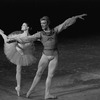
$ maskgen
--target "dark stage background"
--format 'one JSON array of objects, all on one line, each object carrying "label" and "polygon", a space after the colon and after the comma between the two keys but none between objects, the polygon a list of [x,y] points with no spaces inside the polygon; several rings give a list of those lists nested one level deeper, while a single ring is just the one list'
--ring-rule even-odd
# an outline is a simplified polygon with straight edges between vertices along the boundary
[{"label": "dark stage background", "polygon": [[75,38],[86,37],[97,36],[100,31],[99,30],[99,23],[100,21],[99,16],[100,18],[99,12],[99,8],[100,8],[99,4],[100,4],[99,0],[0,0],[0,28],[5,31],[6,34],[12,33],[11,32],[16,30],[20,30],[21,24],[24,22],[28,22],[29,24],[32,28],[31,34],[32,34],[40,30],[41,30],[39,19],[43,16],[46,15],[50,17],[51,23],[51,27],[55,27],[57,25],[61,23],[68,18],[73,16],[76,15],[80,14],[87,13],[88,16],[87,17],[86,16],[84,21],[82,20],[77,20],[77,23],[76,23],[67,29],[68,30],[63,31],[60,37],[65,38],[66,40],[70,38]]},{"label": "dark stage background", "polygon": [[[100,10],[99,12],[100,6],[100,1],[98,0],[0,0],[0,29],[2,29],[7,35],[14,31],[19,30],[20,30],[21,26],[23,22],[27,22],[32,29],[29,33],[33,34],[36,32],[41,30],[41,28],[39,20],[42,16],[49,16],[51,21],[51,28],[52,28],[60,24],[68,18],[76,15],[86,13],[87,15],[84,20],[78,19],[76,23],[65,30],[58,35],[58,39],[59,43],[58,47],[59,51],[59,62],[57,68],[55,72],[55,77],[53,78],[51,91],[53,94],[58,96],[58,100],[100,100],[100,24]],[[0,35],[0,100],[29,100],[25,96],[31,84],[37,70],[37,67],[39,59],[40,59],[43,47],[42,47],[41,43],[37,42],[35,44],[36,50],[35,55],[37,59],[37,63],[32,65],[33,66],[28,66],[22,67],[22,76],[21,97],[17,97],[16,90],[15,92],[16,80],[16,69],[15,65],[9,62],[6,57],[4,53],[3,47],[3,43],[4,43],[2,38]],[[47,69],[46,69],[43,74],[41,82],[39,84],[34,92],[32,93],[31,98],[33,100],[44,100],[45,81],[47,74]]]}]

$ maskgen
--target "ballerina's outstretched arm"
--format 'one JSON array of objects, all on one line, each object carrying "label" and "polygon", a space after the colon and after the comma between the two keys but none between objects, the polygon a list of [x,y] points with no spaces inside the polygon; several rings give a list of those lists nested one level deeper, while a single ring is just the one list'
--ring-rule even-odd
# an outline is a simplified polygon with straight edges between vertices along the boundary
[{"label": "ballerina's outstretched arm", "polygon": [[4,31],[0,29],[0,34],[4,40],[5,43],[15,42],[16,40],[8,38],[8,37],[5,33],[4,35]]},{"label": "ballerina's outstretched arm", "polygon": [[10,38],[5,34],[4,35],[4,31],[0,29],[0,34],[4,40],[5,43],[9,43],[16,42],[16,39]]}]

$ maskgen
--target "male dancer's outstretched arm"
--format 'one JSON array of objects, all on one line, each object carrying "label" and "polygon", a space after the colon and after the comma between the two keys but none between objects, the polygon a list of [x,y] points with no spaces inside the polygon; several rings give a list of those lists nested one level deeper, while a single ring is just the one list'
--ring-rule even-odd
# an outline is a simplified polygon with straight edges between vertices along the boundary
[{"label": "male dancer's outstretched arm", "polygon": [[85,20],[84,19],[83,17],[88,15],[86,14],[82,14],[80,15],[74,16],[70,18],[69,18],[66,20],[61,24],[55,27],[54,30],[58,33],[59,33],[63,30],[75,23],[78,18]]}]

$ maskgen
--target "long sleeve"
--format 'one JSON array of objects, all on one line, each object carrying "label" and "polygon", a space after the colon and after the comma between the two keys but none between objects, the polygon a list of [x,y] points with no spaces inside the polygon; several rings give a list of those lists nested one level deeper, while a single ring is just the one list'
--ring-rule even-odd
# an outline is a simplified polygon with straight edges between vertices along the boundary
[{"label": "long sleeve", "polygon": [[85,18],[81,18],[88,15],[86,14],[82,14],[80,15],[74,16],[70,18],[69,18],[63,22],[63,23],[59,25],[54,28],[55,32],[59,33],[63,30],[70,26],[76,22],[77,18],[83,19]]},{"label": "long sleeve", "polygon": [[73,18],[69,18],[66,20],[61,24],[55,27],[54,30],[58,33],[59,33],[65,29],[70,26],[76,22],[76,17],[71,17]]}]

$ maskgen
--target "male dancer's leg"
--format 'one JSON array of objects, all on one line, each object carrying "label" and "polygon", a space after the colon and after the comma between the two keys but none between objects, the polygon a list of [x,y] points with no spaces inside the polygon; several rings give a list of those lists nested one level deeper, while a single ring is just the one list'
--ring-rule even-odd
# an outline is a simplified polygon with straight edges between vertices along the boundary
[{"label": "male dancer's leg", "polygon": [[20,96],[20,92],[21,80],[21,66],[19,65],[17,65],[16,70],[16,76],[17,86],[15,88],[17,92],[17,95]]},{"label": "male dancer's leg", "polygon": [[26,97],[30,97],[28,96],[30,95],[32,91],[35,87],[39,81],[44,70],[48,65],[49,61],[46,55],[43,54],[39,62],[38,69],[35,76],[32,84],[28,92],[27,93]]},{"label": "male dancer's leg", "polygon": [[52,77],[54,76],[54,73],[58,63],[58,55],[56,55],[54,59],[50,61],[48,69],[48,75],[46,80],[46,84],[45,95],[45,99],[50,99],[48,98],[52,99],[57,98],[57,97],[50,94],[50,89]]}]

